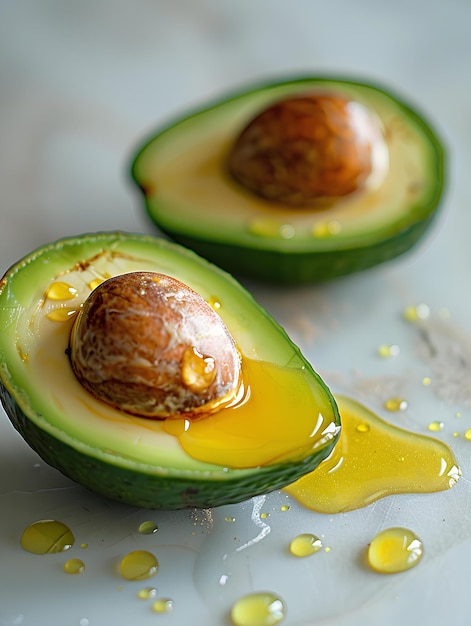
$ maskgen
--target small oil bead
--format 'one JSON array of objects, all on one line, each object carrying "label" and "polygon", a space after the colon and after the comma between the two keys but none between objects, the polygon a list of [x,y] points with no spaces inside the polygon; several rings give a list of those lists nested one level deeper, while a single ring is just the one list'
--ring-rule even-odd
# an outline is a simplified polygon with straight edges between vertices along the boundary
[{"label": "small oil bead", "polygon": [[291,554],[297,557],[304,557],[309,556],[321,550],[322,546],[322,542],[320,538],[313,534],[309,533],[303,533],[295,537],[291,542],[289,548]]},{"label": "small oil bead", "polygon": [[204,391],[213,384],[217,373],[215,359],[209,356],[203,356],[195,347],[188,347],[183,354],[182,361],[181,372],[182,380],[186,387],[195,393],[200,393]]},{"label": "small oil bead", "polygon": [[218,300],[215,296],[211,296],[207,301],[210,306],[216,311],[220,310],[222,305],[219,299]]},{"label": "small oil bead", "polygon": [[281,506],[280,509],[282,512],[286,512],[290,510],[290,506],[286,504],[285,504]]},{"label": "small oil bead", "polygon": [[385,409],[391,412],[395,412],[407,410],[408,406],[408,402],[404,399],[399,397],[391,397],[385,401],[384,406]]},{"label": "small oil bead", "polygon": [[172,611],[174,607],[174,601],[169,598],[159,598],[152,603],[152,610],[157,613],[168,613]]},{"label": "small oil bead", "polygon": [[360,423],[356,425],[355,430],[360,433],[368,433],[370,429],[370,427],[368,424],[364,423]]},{"label": "small oil bead", "polygon": [[428,430],[434,432],[440,432],[444,427],[444,423],[439,421],[432,421],[428,426]]},{"label": "small oil bead", "polygon": [[313,237],[318,238],[326,238],[334,236],[340,233],[342,229],[341,223],[336,220],[331,220],[327,221],[317,222],[313,227],[311,232]]},{"label": "small oil bead", "polygon": [[71,548],[75,541],[74,535],[68,526],[61,522],[56,520],[43,520],[32,523],[25,528],[20,539],[20,543],[23,549],[34,554],[42,555],[62,552]]},{"label": "small oil bead", "polygon": [[45,294],[47,299],[56,300],[69,300],[73,299],[78,295],[78,291],[72,286],[64,282],[57,281],[52,283],[47,289]]},{"label": "small oil bead", "polygon": [[46,316],[49,320],[56,322],[66,322],[72,318],[78,313],[79,309],[75,308],[64,307],[60,307],[49,312]]},{"label": "small oil bead", "polygon": [[423,377],[422,380],[422,385],[425,386],[430,386],[432,381],[430,377]]},{"label": "small oil bead", "polygon": [[286,617],[286,608],[282,599],[278,596],[270,592],[259,592],[246,595],[236,601],[231,610],[231,618],[234,626],[273,626],[281,622]]},{"label": "small oil bead", "polygon": [[105,281],[104,280],[103,278],[96,278],[91,281],[88,284],[89,289],[93,291],[96,288]]},{"label": "small oil bead", "polygon": [[141,534],[148,535],[155,534],[158,530],[158,525],[154,522],[150,520],[146,520],[140,524],[138,528],[138,532]]},{"label": "small oil bead", "polygon": [[423,546],[422,542],[414,532],[405,528],[396,527],[387,529],[376,535],[369,545],[367,554],[368,562],[371,568],[378,572],[387,574],[403,572],[413,567],[419,563],[423,555]]},{"label": "small oil bead", "polygon": [[296,233],[294,226],[290,224],[281,223],[271,219],[259,219],[253,220],[248,224],[248,232],[259,237],[277,239],[292,239]]},{"label": "small oil bead", "polygon": [[423,303],[413,306],[409,306],[404,310],[403,315],[404,319],[408,321],[413,322],[426,319],[430,317],[431,312],[429,306]]},{"label": "small oil bead", "polygon": [[157,589],[153,587],[145,587],[147,588],[140,589],[137,594],[138,598],[143,600],[147,600],[155,598],[157,594]]},{"label": "small oil bead", "polygon": [[67,561],[64,565],[64,571],[68,574],[74,575],[83,573],[85,570],[85,566],[84,562],[80,559],[76,558],[72,558]]},{"label": "small oil bead", "polygon": [[378,351],[378,355],[383,358],[388,358],[397,356],[400,352],[400,347],[396,344],[383,344],[379,346]]},{"label": "small oil bead", "polygon": [[119,570],[124,579],[131,580],[144,580],[153,577],[157,572],[159,568],[159,564],[157,558],[150,552],[142,550],[137,550],[129,553],[122,559],[119,566]]},{"label": "small oil bead", "polygon": [[469,429],[467,429],[464,433],[464,439],[468,440],[466,441],[471,441],[471,428]]}]

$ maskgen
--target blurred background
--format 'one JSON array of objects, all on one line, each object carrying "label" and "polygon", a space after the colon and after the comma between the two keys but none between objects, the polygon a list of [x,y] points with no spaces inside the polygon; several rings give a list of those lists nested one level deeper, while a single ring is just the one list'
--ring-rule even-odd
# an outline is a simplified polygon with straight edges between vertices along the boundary
[{"label": "blurred background", "polygon": [[76,3],[53,0],[3,0],[0,4],[0,203],[2,219],[0,234],[0,263],[4,267],[40,244],[64,235],[101,229],[153,230],[144,218],[139,199],[128,177],[129,160],[139,142],[157,125],[211,99],[266,79],[327,72],[377,82],[393,89],[418,106],[431,118],[452,151],[452,191],[458,198],[449,197],[448,204],[457,204],[462,228],[470,228],[470,211],[459,209],[470,204],[469,185],[456,183],[467,178],[471,132],[470,43],[471,5],[468,0],[397,0],[393,2],[366,0],[300,0],[290,3],[281,1],[179,0],[86,0]]}]

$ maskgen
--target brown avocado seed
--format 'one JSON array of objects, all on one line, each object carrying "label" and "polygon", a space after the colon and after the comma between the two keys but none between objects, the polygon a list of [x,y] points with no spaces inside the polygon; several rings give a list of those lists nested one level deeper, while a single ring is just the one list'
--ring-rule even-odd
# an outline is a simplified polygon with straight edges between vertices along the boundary
[{"label": "brown avocado seed", "polygon": [[106,280],[93,291],[83,305],[71,332],[69,350],[71,365],[77,380],[95,397],[126,412],[149,418],[200,416],[214,411],[231,400],[237,392],[241,367],[240,356],[234,341],[221,318],[201,296],[182,282],[164,274],[143,271],[123,274]]},{"label": "brown avocado seed", "polygon": [[333,199],[350,194],[361,189],[372,172],[372,153],[375,143],[383,141],[378,122],[363,105],[340,95],[319,93],[282,100],[274,104],[262,112],[250,122],[237,138],[229,156],[229,171],[241,185],[265,199],[297,206],[330,204]]}]

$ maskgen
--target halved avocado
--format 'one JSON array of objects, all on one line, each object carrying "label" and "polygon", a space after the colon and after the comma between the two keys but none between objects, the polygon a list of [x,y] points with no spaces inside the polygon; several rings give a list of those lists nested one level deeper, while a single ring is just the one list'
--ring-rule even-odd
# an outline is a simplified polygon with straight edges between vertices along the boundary
[{"label": "halved avocado", "polygon": [[[164,233],[231,272],[274,282],[291,284],[322,281],[365,269],[398,256],[411,248],[431,225],[441,198],[444,179],[444,152],[442,144],[430,124],[413,108],[386,90],[370,84],[328,77],[308,77],[256,87],[232,96],[158,129],[139,150],[132,163],[132,177],[144,194],[146,208],[150,217]],[[264,198],[247,188],[230,172],[230,162],[236,140],[255,117],[271,106],[288,98],[309,97],[317,94],[346,99],[370,114],[382,137],[372,175],[360,189],[334,198],[322,198],[304,206]]]},{"label": "halved avocado", "polygon": [[[0,396],[13,425],[45,461],[84,486],[110,498],[141,507],[169,509],[215,506],[239,501],[283,486],[311,471],[331,452],[340,432],[340,420],[335,401],[324,383],[277,324],[232,277],[183,247],[153,237],[115,232],[92,234],[63,239],[37,249],[9,269],[0,283]],[[193,289],[217,312],[234,340],[241,357],[242,382],[239,397],[230,405],[193,421],[185,415],[164,419],[150,419],[129,413],[96,398],[76,379],[71,366],[69,344],[72,330],[85,301],[109,278],[145,270],[172,277]]]}]

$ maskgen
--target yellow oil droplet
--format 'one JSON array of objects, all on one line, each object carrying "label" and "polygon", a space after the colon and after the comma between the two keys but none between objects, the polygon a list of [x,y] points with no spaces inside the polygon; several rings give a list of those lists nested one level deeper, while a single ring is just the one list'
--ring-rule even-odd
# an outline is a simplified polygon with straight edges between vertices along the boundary
[{"label": "yellow oil droplet", "polygon": [[147,600],[155,598],[157,594],[157,589],[153,587],[145,587],[147,588],[140,589],[137,594],[138,598],[143,600]]},{"label": "yellow oil droplet", "polygon": [[129,552],[121,561],[119,567],[119,571],[124,578],[128,580],[144,580],[152,577],[157,573],[159,566],[157,558],[150,552],[143,550]]},{"label": "yellow oil droplet", "polygon": [[78,309],[76,308],[61,307],[56,309],[51,310],[46,316],[49,320],[56,322],[65,322],[69,320],[78,313]]},{"label": "yellow oil droplet", "polygon": [[286,615],[286,608],[282,599],[278,596],[270,592],[257,592],[242,597],[235,602],[231,610],[231,618],[234,626],[273,626],[281,622]]},{"label": "yellow oil droplet", "polygon": [[322,546],[322,542],[320,538],[313,534],[309,533],[302,533],[295,537],[290,544],[289,549],[292,554],[297,557],[305,557],[313,554],[321,550]]},{"label": "yellow oil droplet", "polygon": [[460,435],[460,433],[455,431],[456,432],[453,432],[452,436],[456,438],[458,438]]},{"label": "yellow oil droplet", "polygon": [[210,306],[215,310],[217,311],[220,310],[222,305],[219,299],[214,296],[211,296],[207,301]]},{"label": "yellow oil droplet", "polygon": [[262,218],[251,221],[248,226],[248,230],[250,233],[259,237],[267,238],[290,239],[294,237],[295,233],[295,229],[293,225],[284,223],[271,219]]},{"label": "yellow oil droplet", "polygon": [[174,603],[172,599],[168,598],[159,598],[152,603],[152,610],[157,613],[168,613],[172,611],[174,607]]},{"label": "yellow oil droplet", "polygon": [[46,298],[53,300],[69,300],[73,299],[78,295],[78,291],[72,286],[64,282],[56,281],[51,284],[47,289],[45,293]]},{"label": "yellow oil droplet", "polygon": [[455,418],[456,416],[457,418],[461,417],[461,412],[456,412],[455,414]]},{"label": "yellow oil droplet", "polygon": [[286,504],[280,507],[280,509],[282,512],[286,512],[290,510],[290,506]]},{"label": "yellow oil droplet", "polygon": [[88,548],[88,543],[81,543],[80,546],[80,548],[84,549]]},{"label": "yellow oil droplet", "polygon": [[328,553],[332,552],[331,551],[331,547],[329,546],[328,546],[325,548],[325,552]]},{"label": "yellow oil droplet", "polygon": [[408,402],[404,398],[396,397],[391,397],[385,401],[384,406],[385,409],[391,412],[395,412],[407,410],[408,406]]},{"label": "yellow oil droplet", "polygon": [[387,574],[403,572],[417,565],[420,561],[423,555],[423,546],[422,542],[416,534],[410,530],[405,528],[396,527],[387,529],[381,532],[374,537],[369,546],[367,554],[368,562],[371,568],[378,572]]},{"label": "yellow oil droplet", "polygon": [[403,311],[403,316],[405,320],[413,322],[426,319],[430,317],[430,310],[429,306],[424,303],[419,304],[414,306],[409,306]]},{"label": "yellow oil droplet", "polygon": [[425,386],[430,386],[432,381],[430,377],[423,377],[422,380],[422,385]]},{"label": "yellow oil droplet", "polygon": [[266,518],[270,517],[270,513],[266,512],[262,512],[260,515],[260,518],[263,519],[268,519]]},{"label": "yellow oil droplet", "polygon": [[464,434],[464,438],[469,441],[471,441],[471,428],[469,429],[467,429]]},{"label": "yellow oil droplet", "polygon": [[183,355],[181,369],[181,376],[185,386],[195,393],[200,393],[207,389],[213,382],[217,373],[216,364],[214,358],[210,356],[203,356],[196,348],[190,347],[185,350]]},{"label": "yellow oil droplet", "polygon": [[429,430],[433,432],[438,432],[444,429],[444,423],[440,421],[434,421],[430,423],[429,422],[428,429]]},{"label": "yellow oil droplet", "polygon": [[75,541],[74,535],[68,526],[61,522],[56,520],[41,520],[33,523],[26,527],[22,534],[20,541],[21,546],[27,551],[32,553],[41,555],[62,552],[71,548]]},{"label": "yellow oil droplet", "polygon": [[67,561],[64,565],[64,571],[69,574],[82,574],[85,570],[85,564],[81,559],[77,558],[72,558]]},{"label": "yellow oil droplet", "polygon": [[88,283],[88,287],[93,291],[93,290],[104,282],[104,279],[102,278],[96,278],[94,279]]},{"label": "yellow oil droplet", "polygon": [[138,529],[138,533],[147,535],[154,534],[158,531],[158,526],[154,521],[150,520],[146,520],[139,525]]},{"label": "yellow oil droplet", "polygon": [[[342,429],[340,438],[329,457],[314,471],[284,488],[286,492],[293,496],[303,505],[312,510],[323,513],[337,513],[361,508],[385,496],[398,493],[430,493],[450,489],[462,475],[451,449],[443,442],[429,436],[407,431],[383,420],[358,402],[343,396],[336,397],[342,420]],[[358,424],[369,424],[369,430],[359,436],[357,429]]]},{"label": "yellow oil droplet", "polygon": [[379,356],[383,358],[388,358],[397,356],[400,352],[400,347],[396,344],[383,344],[379,346],[378,351]]},{"label": "yellow oil droplet", "polygon": [[368,424],[364,423],[358,423],[355,428],[357,432],[362,433],[366,433],[370,430],[370,426]]},{"label": "yellow oil droplet", "polygon": [[230,523],[231,523],[235,522],[235,518],[230,516],[227,516],[224,518],[225,522]]},{"label": "yellow oil droplet", "polygon": [[312,235],[317,238],[325,238],[334,236],[340,233],[342,228],[341,223],[336,220],[330,220],[328,221],[324,221],[318,222],[313,226],[312,231]]}]

